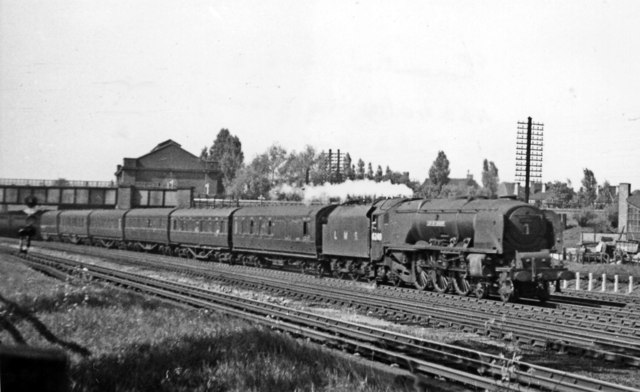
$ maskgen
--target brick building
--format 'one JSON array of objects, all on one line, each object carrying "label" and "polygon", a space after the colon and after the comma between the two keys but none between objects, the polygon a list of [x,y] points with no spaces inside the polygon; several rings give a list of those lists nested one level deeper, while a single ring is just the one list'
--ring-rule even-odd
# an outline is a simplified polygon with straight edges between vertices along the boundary
[{"label": "brick building", "polygon": [[181,148],[181,145],[170,139],[159,144],[148,153],[138,158],[124,158],[122,165],[118,165],[115,175],[118,187],[132,186],[138,188],[156,188],[175,189],[194,188],[194,195],[217,195],[222,193],[222,175],[216,162],[206,161]]}]

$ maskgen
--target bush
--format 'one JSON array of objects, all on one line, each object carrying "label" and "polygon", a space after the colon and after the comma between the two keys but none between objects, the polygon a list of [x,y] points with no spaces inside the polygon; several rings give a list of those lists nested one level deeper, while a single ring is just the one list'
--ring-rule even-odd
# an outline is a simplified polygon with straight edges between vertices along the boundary
[{"label": "bush", "polygon": [[590,227],[602,223],[602,219],[591,209],[582,209],[579,213],[575,213],[573,217],[577,222],[580,227]]}]

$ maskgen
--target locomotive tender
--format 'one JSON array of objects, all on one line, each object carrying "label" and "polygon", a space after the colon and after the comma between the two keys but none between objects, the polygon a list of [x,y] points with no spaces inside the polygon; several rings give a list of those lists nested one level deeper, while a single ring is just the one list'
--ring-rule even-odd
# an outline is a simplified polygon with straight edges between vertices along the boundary
[{"label": "locomotive tender", "polygon": [[561,231],[557,217],[553,213],[510,199],[468,199],[446,200],[408,199],[382,199],[368,204],[263,206],[204,209],[156,209],[49,211],[42,214],[40,228],[41,238],[157,252],[168,255],[245,264],[263,267],[274,265],[295,266],[306,272],[410,285],[422,290],[429,289],[466,295],[474,294],[481,299],[494,292],[507,302],[520,296],[534,296],[543,301],[549,297],[549,282],[570,278],[572,274],[550,256],[550,252],[561,246]]}]

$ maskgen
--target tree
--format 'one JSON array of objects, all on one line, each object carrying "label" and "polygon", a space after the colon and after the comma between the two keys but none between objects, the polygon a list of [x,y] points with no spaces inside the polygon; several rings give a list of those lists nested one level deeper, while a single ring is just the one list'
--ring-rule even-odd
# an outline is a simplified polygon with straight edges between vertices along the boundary
[{"label": "tree", "polygon": [[383,173],[382,168],[379,164],[374,175],[374,180],[375,182],[379,182],[382,181],[383,177]]},{"label": "tree", "polygon": [[289,154],[282,169],[282,178],[283,182],[300,187],[310,182],[311,182],[312,172],[315,170],[318,163],[319,157],[315,150],[312,146],[306,146],[305,150],[298,153],[294,151]]},{"label": "tree", "polygon": [[614,201],[613,203],[606,206],[605,209],[605,215],[610,227],[614,229],[618,228],[619,210],[619,206],[617,201]]},{"label": "tree", "polygon": [[449,182],[449,176],[450,172],[449,165],[449,161],[446,155],[443,151],[439,151],[436,159],[433,163],[429,171],[429,178],[432,184],[439,190],[445,185]]},{"label": "tree", "polygon": [[598,195],[596,199],[597,205],[605,207],[611,205],[616,201],[615,194],[615,188],[611,186],[607,179],[605,180],[602,187],[598,187]]},{"label": "tree", "polygon": [[489,161],[485,158],[483,162],[482,179],[482,184],[487,197],[495,197],[497,194],[499,179],[498,174],[498,170],[496,166],[493,161]]},{"label": "tree", "polygon": [[368,164],[366,176],[367,179],[371,180],[374,178],[374,174],[371,162],[368,163]]},{"label": "tree", "polygon": [[440,193],[441,189],[434,185],[429,178],[426,178],[422,184],[418,186],[415,192],[415,197],[429,198],[431,199],[440,197]]},{"label": "tree", "polygon": [[287,159],[287,151],[283,147],[274,144],[268,149],[267,154],[266,160],[262,160],[268,169],[269,179],[272,185],[278,184],[285,175],[285,169],[284,165]]},{"label": "tree", "polygon": [[592,207],[597,197],[597,182],[593,172],[589,168],[583,169],[584,176],[581,182],[582,186],[579,193],[579,200],[582,207]]},{"label": "tree", "polygon": [[555,181],[555,182],[547,184],[547,192],[550,194],[549,201],[552,207],[561,208],[571,208],[575,205],[574,200],[576,196],[575,192],[571,186],[570,182],[565,182]]},{"label": "tree", "polygon": [[345,156],[344,161],[344,172],[342,176],[343,183],[345,179],[353,180],[355,179],[355,171],[352,166],[352,160],[349,153],[348,152]]},{"label": "tree", "polygon": [[261,197],[269,197],[269,192],[273,186],[279,184],[284,176],[283,170],[287,155],[286,150],[279,145],[273,145],[265,152],[255,157],[250,164],[242,169],[234,180],[230,184],[228,192],[235,197],[254,199]]},{"label": "tree", "polygon": [[231,135],[228,129],[223,128],[219,132],[211,147],[207,150],[205,146],[201,152],[200,157],[205,160],[218,162],[223,178],[223,184],[226,188],[234,179],[238,170],[242,167],[244,160],[244,155],[242,151],[242,145],[238,137]]},{"label": "tree", "polygon": [[356,179],[363,180],[365,177],[365,163],[362,159],[358,159],[356,173]]}]

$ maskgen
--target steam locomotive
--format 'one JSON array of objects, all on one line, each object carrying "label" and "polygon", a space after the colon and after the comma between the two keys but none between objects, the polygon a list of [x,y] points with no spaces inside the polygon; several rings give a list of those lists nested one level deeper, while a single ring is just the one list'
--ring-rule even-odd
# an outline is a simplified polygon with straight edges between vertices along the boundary
[{"label": "steam locomotive", "polygon": [[366,204],[355,203],[319,205],[276,205],[198,209],[70,210],[44,212],[40,218],[39,233],[44,240],[56,240],[147,251],[182,257],[259,266],[289,266],[308,272],[414,286],[418,289],[486,297],[490,294],[498,294],[503,301],[512,301],[520,296],[537,297],[543,302],[549,297],[549,282],[570,278],[571,274],[550,253],[562,246],[560,221],[554,213],[512,199],[468,199],[446,200],[408,199],[397,198],[380,200]]}]

